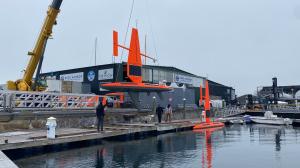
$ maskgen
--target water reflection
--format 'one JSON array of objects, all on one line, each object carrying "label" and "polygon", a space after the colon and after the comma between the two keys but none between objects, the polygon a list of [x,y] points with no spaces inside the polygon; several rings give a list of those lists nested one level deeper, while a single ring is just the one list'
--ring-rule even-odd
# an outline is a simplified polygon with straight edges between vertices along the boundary
[{"label": "water reflection", "polygon": [[276,151],[280,151],[281,147],[280,142],[281,144],[281,137],[280,139],[281,135],[281,130],[278,130],[277,134],[275,134],[275,145],[276,143],[275,149]]},{"label": "water reflection", "polygon": [[[206,168],[212,168],[212,158],[213,154],[212,143],[212,138],[211,134],[216,131],[218,130],[222,130],[222,128],[208,128],[210,129],[200,130],[194,130],[195,133],[200,133],[204,134],[204,138],[205,140],[204,144],[202,148],[202,153],[201,162],[202,168],[208,167]],[[223,133],[225,133],[224,131]]]},{"label": "water reflection", "polygon": [[16,160],[17,165],[21,167],[62,167],[66,168],[71,167],[94,167],[98,168],[115,167],[131,167],[135,168],[144,167],[159,167],[164,168],[175,167],[194,168],[192,167],[213,168],[238,167],[298,167],[297,158],[300,153],[299,147],[300,145],[300,130],[287,127],[277,126],[255,125],[233,125],[219,130],[208,130],[200,132],[194,132],[192,131],[166,134],[155,137],[150,137],[145,139],[123,142],[106,142],[102,145],[61,152],[53,153],[27,158]]},{"label": "water reflection", "polygon": [[274,141],[275,147],[275,151],[279,152],[281,150],[281,146],[282,136],[285,136],[285,128],[286,130],[287,126],[282,126],[270,125],[266,125],[260,124],[262,125],[255,125],[251,126],[251,129],[254,130],[258,130],[259,137],[259,141],[266,144],[271,143],[271,145]]},{"label": "water reflection", "polygon": [[97,168],[101,168],[105,166],[104,158],[105,152],[105,148],[101,147],[102,148],[98,149],[97,148],[96,159],[95,158],[96,162],[95,167]]}]

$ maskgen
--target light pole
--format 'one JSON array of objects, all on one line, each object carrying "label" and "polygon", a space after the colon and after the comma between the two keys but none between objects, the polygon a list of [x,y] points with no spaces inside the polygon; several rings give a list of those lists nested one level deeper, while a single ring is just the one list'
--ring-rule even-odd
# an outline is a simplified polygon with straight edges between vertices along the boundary
[{"label": "light pole", "polygon": [[183,98],[183,117],[185,120],[186,116],[186,98]]},{"label": "light pole", "polygon": [[156,97],[155,96],[151,97],[153,98],[153,113],[155,116],[156,110]]}]

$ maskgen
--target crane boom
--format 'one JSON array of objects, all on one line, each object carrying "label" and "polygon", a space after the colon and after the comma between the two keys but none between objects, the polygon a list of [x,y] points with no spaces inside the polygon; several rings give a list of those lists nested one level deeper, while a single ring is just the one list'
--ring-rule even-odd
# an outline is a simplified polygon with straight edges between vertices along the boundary
[{"label": "crane boom", "polygon": [[15,82],[9,81],[8,82],[8,89],[12,90],[16,90],[25,91],[31,90],[32,82],[33,84],[32,79],[37,67],[45,49],[45,46],[50,36],[51,36],[53,27],[56,23],[56,19],[58,14],[60,10],[60,6],[61,6],[63,0],[53,0],[52,4],[49,7],[46,18],[45,17],[44,23],[41,30],[37,40],[34,48],[32,52],[28,52],[28,55],[31,56],[23,77],[23,78]]}]

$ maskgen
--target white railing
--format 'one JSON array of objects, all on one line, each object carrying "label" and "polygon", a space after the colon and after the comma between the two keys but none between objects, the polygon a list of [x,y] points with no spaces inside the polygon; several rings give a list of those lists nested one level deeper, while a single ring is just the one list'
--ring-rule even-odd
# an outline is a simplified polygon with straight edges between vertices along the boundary
[{"label": "white railing", "polygon": [[59,93],[37,92],[29,92],[9,91],[0,91],[0,111],[30,109],[48,110],[63,109],[91,109],[95,108],[98,103],[99,96],[88,94],[77,94]]}]

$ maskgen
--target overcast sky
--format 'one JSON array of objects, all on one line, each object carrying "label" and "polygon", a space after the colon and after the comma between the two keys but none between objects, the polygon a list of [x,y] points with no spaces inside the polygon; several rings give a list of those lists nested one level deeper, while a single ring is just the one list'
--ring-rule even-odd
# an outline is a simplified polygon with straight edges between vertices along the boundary
[{"label": "overcast sky", "polygon": [[[147,33],[147,53],[159,59],[159,65],[173,66],[210,79],[220,83],[234,87],[238,95],[255,92],[257,86],[266,85],[271,85],[271,78],[277,75],[279,85],[291,85],[300,83],[300,73],[299,69],[300,51],[300,0],[135,0],[134,8],[130,27],[138,26],[142,44]],[[64,0],[58,19],[58,24],[54,29],[53,34],[54,38],[48,42],[42,72],[61,70],[94,65],[94,39],[98,37],[98,45],[97,64],[112,63],[112,29],[119,31],[119,38],[122,43],[125,38],[132,0]],[[0,0],[0,42],[1,68],[0,83],[4,83],[8,80],[14,80],[22,77],[22,70],[26,67],[28,60],[27,52],[33,48],[51,0]]]}]

